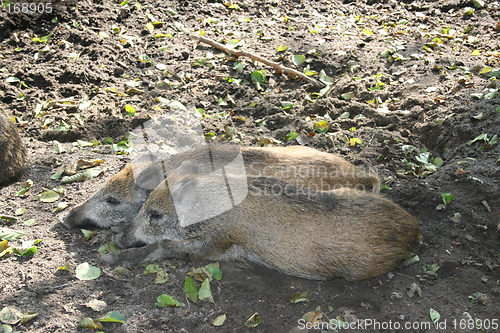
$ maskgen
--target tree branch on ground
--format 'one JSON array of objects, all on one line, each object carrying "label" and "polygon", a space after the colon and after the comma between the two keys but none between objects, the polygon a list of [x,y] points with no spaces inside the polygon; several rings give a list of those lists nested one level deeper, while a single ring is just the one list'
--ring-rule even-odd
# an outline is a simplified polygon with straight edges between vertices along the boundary
[{"label": "tree branch on ground", "polygon": [[193,35],[186,31],[184,31],[189,38],[197,41],[203,43],[207,44],[215,48],[237,57],[247,57],[255,61],[263,63],[275,69],[276,69],[277,73],[283,73],[300,78],[318,87],[324,87],[325,85],[319,81],[307,76],[304,74],[296,70],[282,65],[276,62],[267,59],[249,52],[241,51],[234,50],[227,47],[222,44],[208,38],[200,36]]}]

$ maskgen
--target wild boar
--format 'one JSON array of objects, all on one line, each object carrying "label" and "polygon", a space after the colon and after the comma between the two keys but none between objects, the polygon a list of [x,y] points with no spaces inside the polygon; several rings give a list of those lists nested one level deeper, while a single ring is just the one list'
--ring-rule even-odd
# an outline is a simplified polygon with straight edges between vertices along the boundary
[{"label": "wild boar", "polygon": [[12,121],[0,113],[0,185],[4,185],[18,177],[23,173],[26,162],[26,150],[18,130]]},{"label": "wild boar", "polygon": [[[244,200],[218,215],[210,214],[218,204],[225,205],[224,200],[214,202],[213,198],[225,198],[225,189],[220,186],[219,178],[209,175],[194,177],[173,172],[169,175],[150,195],[135,218],[122,233],[115,236],[114,241],[122,248],[137,247],[102,256],[107,263],[133,266],[145,261],[153,261],[168,258],[195,260],[203,259],[212,260],[242,259],[256,262],[290,275],[311,279],[328,279],[340,277],[349,280],[359,280],[371,278],[395,269],[421,237],[419,222],[406,211],[390,201],[377,194],[350,189],[343,189],[328,191],[316,191],[270,177],[250,177],[241,181],[248,181],[248,191]],[[178,211],[195,217],[208,214],[214,216],[196,223],[183,224],[179,216]],[[242,194],[231,192],[234,199]],[[175,203],[173,197],[181,198]]]},{"label": "wild boar", "polygon": [[110,228],[116,232],[120,232],[135,216],[151,191],[172,171],[183,165],[188,164],[199,172],[208,172],[218,168],[233,160],[241,152],[245,168],[244,172],[250,176],[270,176],[306,187],[318,190],[329,190],[341,187],[371,188],[375,192],[380,191],[380,181],[376,173],[355,166],[338,156],[307,147],[299,146],[275,147],[242,147],[226,144],[224,145],[212,145],[182,152],[167,158],[159,158],[151,163],[143,162],[130,164],[110,179],[105,186],[86,201],[72,209],[64,219],[63,224],[69,228]]}]

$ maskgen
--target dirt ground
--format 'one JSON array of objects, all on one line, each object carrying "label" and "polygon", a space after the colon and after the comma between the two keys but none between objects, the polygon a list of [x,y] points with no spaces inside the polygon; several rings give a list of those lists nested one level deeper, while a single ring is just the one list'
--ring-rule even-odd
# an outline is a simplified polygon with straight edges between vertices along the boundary
[{"label": "dirt ground", "polygon": [[[16,119],[29,153],[29,163],[23,178],[0,189],[0,215],[16,217],[0,220],[0,225],[26,233],[20,240],[42,239],[34,256],[0,258],[0,307],[15,306],[25,313],[34,312],[40,314],[28,323],[12,325],[19,332],[90,332],[78,325],[84,317],[99,318],[114,309],[126,317],[125,324],[102,323],[104,332],[300,332],[299,318],[320,306],[324,321],[335,319],[362,324],[360,332],[422,332],[449,331],[494,332],[500,318],[499,231],[499,146],[495,139],[499,128],[500,106],[498,94],[500,13],[498,1],[418,1],[276,1],[135,1],[85,0],[56,2],[51,14],[16,14],[7,7],[0,8],[0,110]],[[54,213],[60,201],[75,205],[85,200],[128,161],[127,154],[117,154],[109,140],[117,145],[133,129],[150,118],[170,111],[173,101],[204,110],[205,131],[219,141],[228,140],[245,145],[302,144],[340,155],[355,164],[375,168],[383,181],[382,193],[412,213],[422,223],[423,241],[415,250],[421,260],[387,275],[360,282],[307,280],[288,276],[258,266],[221,262],[223,280],[211,282],[215,303],[189,302],[182,291],[186,270],[209,263],[170,261],[160,263],[170,276],[165,284],[155,284],[155,275],[143,275],[144,268],[136,268],[121,276],[100,260],[97,248],[109,241],[110,232],[102,231],[88,242],[79,230],[66,230],[59,222],[71,207]],[[175,27],[178,22],[194,33],[205,31],[205,36],[220,42],[240,41],[240,48],[299,70],[323,71],[332,81],[324,91],[307,82],[276,73],[269,67],[246,58],[232,59],[209,46],[190,40]],[[80,159],[104,159],[105,173],[91,180],[64,185],[50,176]],[[86,261],[104,270],[98,279],[83,282],[75,277],[75,266]],[[42,202],[35,197],[42,192],[62,185],[67,190],[55,203]],[[168,294],[185,304],[179,308],[156,308],[155,301],[160,294]],[[263,320],[256,328],[245,328],[245,321],[257,311]],[[252,72],[266,70],[266,79],[259,87],[250,80]],[[35,183],[24,198],[14,195],[29,178]],[[292,304],[290,295],[308,291],[310,301]],[[99,312],[84,305],[95,298],[108,304]],[[222,313],[228,317],[221,327],[214,327],[211,322]],[[439,327],[430,324],[432,308],[440,314]],[[442,193],[451,193],[453,200],[441,208]],[[314,125],[323,120],[330,124],[326,133]],[[293,55],[305,55],[305,63],[294,65]],[[96,139],[103,143],[96,146],[74,143]],[[415,283],[422,294],[408,295]],[[136,114],[126,114],[125,105],[133,106]],[[59,142],[67,152],[55,153]],[[397,325],[412,324],[410,331]],[[69,271],[57,270],[67,264]],[[32,226],[23,223],[34,218]],[[433,275],[429,267],[439,268]]]}]

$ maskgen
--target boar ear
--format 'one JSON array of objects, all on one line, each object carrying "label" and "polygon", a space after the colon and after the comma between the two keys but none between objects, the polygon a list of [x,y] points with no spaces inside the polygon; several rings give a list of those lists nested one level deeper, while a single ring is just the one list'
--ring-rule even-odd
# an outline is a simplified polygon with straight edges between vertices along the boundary
[{"label": "boar ear", "polygon": [[136,185],[141,188],[150,191],[157,187],[166,177],[166,168],[164,168],[164,160],[158,160],[147,167],[136,175],[134,175]]}]

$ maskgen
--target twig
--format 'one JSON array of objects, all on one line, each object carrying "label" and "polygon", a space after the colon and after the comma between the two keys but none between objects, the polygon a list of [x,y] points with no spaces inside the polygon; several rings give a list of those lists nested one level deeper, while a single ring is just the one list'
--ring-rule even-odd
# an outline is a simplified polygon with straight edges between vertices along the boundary
[{"label": "twig", "polygon": [[217,42],[205,37],[201,36],[197,36],[193,35],[186,31],[184,31],[189,38],[209,45],[213,47],[223,51],[236,57],[247,57],[251,59],[265,64],[273,68],[275,68],[278,73],[283,73],[298,77],[308,82],[313,84],[318,87],[324,87],[325,85],[319,81],[307,76],[304,74],[294,69],[287,67],[283,66],[278,63],[248,52],[242,51],[237,51],[229,48]]}]

